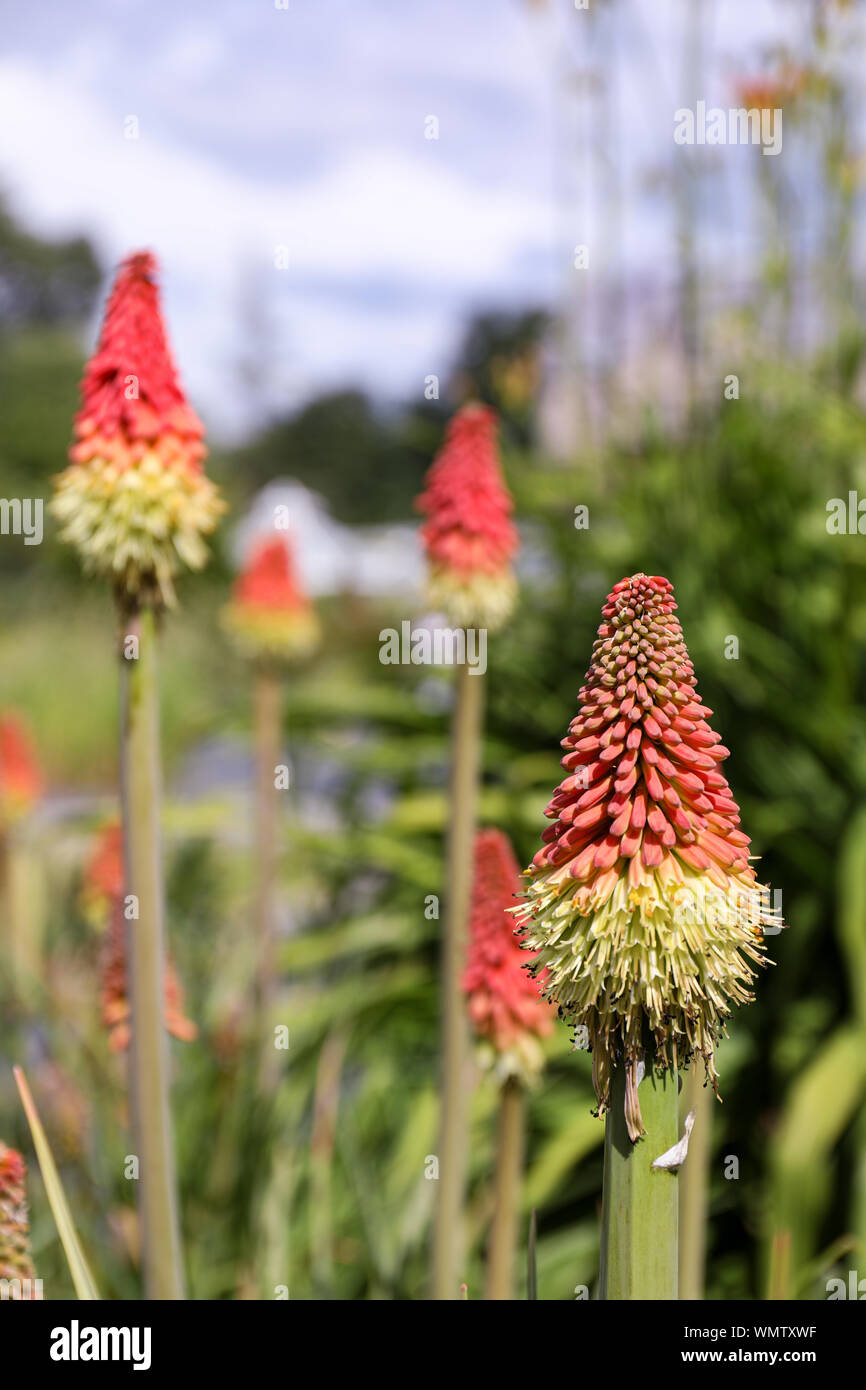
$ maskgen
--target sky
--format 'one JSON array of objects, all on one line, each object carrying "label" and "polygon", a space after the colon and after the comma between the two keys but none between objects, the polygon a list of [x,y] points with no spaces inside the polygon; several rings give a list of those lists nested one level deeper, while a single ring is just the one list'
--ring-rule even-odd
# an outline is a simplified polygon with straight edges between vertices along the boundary
[{"label": "sky", "polygon": [[[596,189],[613,163],[625,211],[614,255],[632,273],[663,274],[671,252],[670,210],[652,184],[674,156],[671,113],[694,95],[682,53],[683,0],[591,0],[592,16],[567,0],[189,0],[41,0],[38,5],[3,0],[0,87],[0,189],[26,227],[53,236],[84,232],[93,240],[106,272],[131,249],[149,245],[159,256],[170,332],[190,395],[219,432],[237,434],[269,410],[291,408],[319,391],[349,384],[362,386],[383,402],[421,396],[428,374],[446,378],[468,317],[473,310],[556,304],[567,289],[575,243],[596,240],[601,273],[618,269],[605,263],[604,207]],[[732,72],[759,68],[762,53],[805,8],[788,0],[717,0],[707,8],[714,67],[706,75],[707,96],[723,97]],[[605,102],[593,104],[591,75],[602,75]],[[246,368],[250,386],[239,386],[239,367]]]}]

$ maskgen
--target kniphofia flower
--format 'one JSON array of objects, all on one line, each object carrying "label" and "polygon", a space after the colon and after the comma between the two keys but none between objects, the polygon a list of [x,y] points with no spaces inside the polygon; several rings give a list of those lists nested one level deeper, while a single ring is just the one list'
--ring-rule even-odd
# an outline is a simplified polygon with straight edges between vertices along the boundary
[{"label": "kniphofia flower", "polygon": [[108,302],[97,349],[86,366],[68,468],[59,476],[52,509],[62,524],[61,537],[76,547],[87,570],[110,577],[124,607],[171,605],[174,601],[173,578],[183,567],[202,568],[208,554],[203,537],[214,529],[225,505],[202,469],[206,452],[203,426],[185,398],[170,350],[160,308],[155,257],[139,251],[121,265]]},{"label": "kniphofia flower", "polygon": [[123,834],[120,822],[110,822],[101,828],[92,847],[83,870],[79,900],[82,912],[99,929],[104,928],[108,921],[114,904],[124,896]]},{"label": "kniphofia flower", "polygon": [[[111,1051],[123,1051],[128,1047],[131,1033],[131,1005],[129,999],[126,960],[125,922],[122,903],[119,899],[112,909],[104,940],[101,979],[101,1010],[103,1022],[108,1031]],[[167,1030],[181,1041],[194,1041],[198,1034],[197,1026],[185,1016],[183,992],[171,960],[166,961],[164,983],[164,1019]]]},{"label": "kniphofia flower", "polygon": [[504,832],[487,828],[476,835],[468,965],[463,978],[470,1017],[480,1042],[480,1059],[504,1078],[513,1074],[528,1083],[542,1068],[543,1056],[539,1040],[552,1031],[551,1009],[540,993],[545,978],[534,979],[529,973],[531,956],[521,947],[511,913],[520,890],[520,869],[511,844]]},{"label": "kniphofia flower", "polygon": [[586,1028],[593,1055],[594,1083],[601,1111],[609,1105],[611,1069],[615,1063],[626,1068],[626,1115],[632,1140],[643,1132],[636,1090],[647,1051],[656,1067],[677,1068],[699,1053],[717,1090],[714,1052],[732,1006],[752,1000],[753,965],[764,965],[763,928],[782,925],[768,905],[768,890],[757,882],[737,806],[720,766],[729,755],[706,720],[712,712],[701,703],[668,579],[637,574],[617,584],[607,599],[577,713],[563,742],[567,774],[545,812],[553,822],[529,870],[525,903],[517,910],[527,945],[538,952],[534,968],[548,970],[546,990],[565,1016]]},{"label": "kniphofia flower", "polygon": [[320,642],[320,628],[315,609],[301,583],[288,537],[277,536],[259,540],[253,549],[249,561],[235,583],[231,600],[223,612],[224,625],[245,657],[279,663],[300,660],[309,655]]},{"label": "kniphofia flower", "polygon": [[21,1154],[0,1141],[0,1280],[19,1280],[24,1287],[19,1289],[20,1297],[35,1299],[34,1274],[30,1245],[28,1212],[25,1192],[26,1164]]},{"label": "kniphofia flower", "polygon": [[0,829],[5,828],[27,813],[43,793],[43,779],[30,738],[20,718],[14,712],[6,711],[0,715]]},{"label": "kniphofia flower", "polygon": [[735,94],[739,105],[747,109],[773,110],[790,105],[808,88],[814,77],[809,69],[787,63],[775,74],[739,78],[735,84]]},{"label": "kniphofia flower", "polygon": [[510,564],[518,546],[518,534],[511,520],[512,502],[503,479],[496,441],[496,415],[490,408],[473,402],[459,410],[448,426],[444,442],[427,475],[425,488],[415,506],[427,517],[420,532],[427,556],[429,600],[456,626],[496,629],[507,620],[516,598],[516,581]]},{"label": "kniphofia flower", "polygon": [[[102,949],[100,993],[102,1020],[109,1033],[109,1045],[113,1051],[123,1051],[128,1046],[130,1035],[131,1004],[128,994],[126,955],[126,923],[124,913],[124,875],[122,833],[120,825],[112,823],[103,827],[84,871],[81,894],[82,905],[88,916],[105,932]],[[166,1028],[179,1040],[192,1042],[197,1036],[197,1026],[185,1016],[183,991],[172,962],[169,958],[165,967],[164,990],[164,1016]]]}]

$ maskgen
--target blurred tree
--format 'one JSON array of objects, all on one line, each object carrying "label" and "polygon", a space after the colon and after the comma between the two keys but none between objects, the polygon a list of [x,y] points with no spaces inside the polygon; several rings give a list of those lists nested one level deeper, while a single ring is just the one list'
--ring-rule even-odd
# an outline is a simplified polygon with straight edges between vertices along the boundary
[{"label": "blurred tree", "polygon": [[[426,400],[389,411],[375,405],[361,389],[343,389],[322,394],[292,413],[275,420],[238,451],[236,471],[252,489],[287,474],[310,486],[326,499],[334,516],[347,523],[381,523],[412,518],[412,503],[454,405],[469,398],[480,398],[496,408],[511,439],[523,445],[530,443],[536,397],[541,374],[541,353],[550,317],[540,310],[483,313],[471,320],[461,344],[446,400]],[[244,374],[252,376],[248,362]]]},{"label": "blurred tree", "polygon": [[94,250],[84,237],[55,241],[44,240],[22,230],[0,200],[0,329],[4,334],[11,326],[28,325],[78,326],[86,319],[93,307],[100,280],[101,272]]},{"label": "blurred tree", "polygon": [[507,429],[518,442],[527,445],[531,438],[535,404],[540,383],[542,347],[552,316],[538,308],[514,312],[487,312],[478,314],[470,321],[459,350],[454,375],[454,394],[459,401],[475,398],[485,401],[498,411]]},{"label": "blurred tree", "polygon": [[440,438],[445,412],[438,402],[427,402],[391,415],[377,409],[363,391],[350,389],[324,394],[304,405],[297,413],[276,421],[239,452],[238,466],[251,486],[258,487],[276,477],[290,475],[325,496],[335,517],[345,522],[384,522],[412,517],[412,499],[418,492],[430,458]]},{"label": "blurred tree", "polygon": [[[22,230],[0,202],[0,392],[4,406],[0,414],[0,494],[7,497],[44,497],[50,477],[64,466],[82,361],[77,335],[94,306],[101,274],[94,250],[84,238],[48,242]],[[44,548],[15,542],[0,546],[0,568],[6,575],[33,567]]]}]

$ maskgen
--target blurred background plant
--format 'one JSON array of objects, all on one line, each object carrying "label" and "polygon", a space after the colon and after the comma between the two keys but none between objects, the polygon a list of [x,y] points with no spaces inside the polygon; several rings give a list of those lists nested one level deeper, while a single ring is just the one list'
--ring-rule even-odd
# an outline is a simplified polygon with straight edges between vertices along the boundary
[{"label": "blurred background plant", "polygon": [[[169,933],[196,1041],[171,1044],[184,1236],[191,1297],[423,1298],[427,1285],[433,1184],[424,1173],[437,1136],[437,976],[443,883],[450,672],[379,663],[380,631],[421,616],[420,561],[411,504],[452,410],[474,396],[499,411],[504,466],[522,536],[521,601],[507,630],[490,638],[487,721],[479,821],[508,833],[522,863],[536,851],[562,730],[574,711],[602,600],[616,579],[638,570],[670,577],[702,693],[733,756],[726,768],[767,881],[780,888],[788,931],[768,943],[775,962],[719,1052],[724,1104],[714,1108],[709,1166],[706,1297],[825,1297],[828,1278],[866,1267],[866,539],[828,532],[828,501],[866,495],[866,390],[861,263],[862,131],[856,68],[862,5],[804,4],[786,41],[762,45],[718,92],[720,106],[739,104],[738,82],[773,80],[786,119],[783,156],[736,150],[755,216],[749,273],[713,223],[731,190],[718,150],[667,146],[646,176],[671,215],[678,257],[659,315],[654,285],[631,282],[624,267],[572,281],[548,303],[484,307],[466,319],[440,399],[383,404],[349,382],[274,415],[246,437],[214,445],[210,469],[239,517],[287,496],[299,517],[299,570],[316,594],[324,634],[320,657],[294,676],[282,732],[292,767],[292,792],[281,802],[276,1013],[291,1033],[277,1102],[258,1094],[247,1003],[252,967],[248,673],[219,630],[235,557],[224,545],[166,632],[163,690]],[[0,705],[25,718],[46,782],[43,798],[7,832],[22,863],[13,916],[0,924],[0,1135],[30,1156],[10,1064],[24,1064],[103,1297],[138,1297],[136,1205],[123,1169],[130,1146],[124,1072],[99,1017],[100,936],[80,889],[98,828],[114,816],[115,668],[102,640],[111,601],[83,580],[49,528],[39,548],[4,535],[0,549]],[[86,239],[46,241],[6,211],[0,221],[0,495],[45,497],[65,458],[86,334],[110,268]],[[596,1281],[603,1125],[593,1117],[590,1060],[559,1026],[547,1042],[544,1083],[529,1095],[520,1240],[537,1208],[538,1297],[565,1300]],[[624,224],[616,81],[629,5],[600,3],[555,72],[560,136],[614,249]],[[496,1094],[481,1085],[473,1099],[467,1285],[479,1297],[493,1197]],[[33,1258],[49,1299],[73,1292],[32,1156],[29,1185]],[[679,55],[723,53],[731,8],[709,3],[680,10]],[[10,971],[9,939],[39,943]],[[284,1133],[295,1134],[290,1162],[271,1163]],[[531,6],[539,32],[557,6]],[[597,134],[576,158],[577,131]],[[689,80],[702,96],[700,63]]]}]

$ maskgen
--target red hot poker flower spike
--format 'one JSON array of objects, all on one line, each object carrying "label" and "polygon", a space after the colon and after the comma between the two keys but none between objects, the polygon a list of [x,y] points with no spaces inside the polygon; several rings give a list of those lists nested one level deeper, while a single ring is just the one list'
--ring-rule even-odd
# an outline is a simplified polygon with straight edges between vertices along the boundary
[{"label": "red hot poker flower spike", "polygon": [[[129,1046],[131,1009],[128,993],[126,958],[125,922],[122,901],[118,900],[113,906],[104,942],[101,987],[101,1002],[102,1020],[108,1030],[110,1050],[117,1052],[123,1051]],[[165,964],[164,991],[164,1019],[167,1030],[180,1041],[194,1041],[198,1035],[197,1026],[185,1016],[183,991],[170,958]]]},{"label": "red hot poker flower spike", "polygon": [[[123,1051],[129,1044],[131,1007],[128,995],[124,906],[124,876],[122,830],[118,824],[112,823],[103,827],[84,872],[81,895],[82,908],[90,919],[105,931],[102,952],[101,984],[100,988],[102,1020],[109,1032],[109,1045],[113,1051]],[[164,998],[165,1027],[179,1040],[192,1042],[197,1036],[197,1026],[185,1016],[183,991],[172,962],[169,958],[165,965]]]},{"label": "red hot poker flower spike", "polygon": [[173,578],[182,567],[200,568],[208,555],[202,537],[213,530],[225,506],[203,469],[203,426],[185,398],[169,348],[159,302],[155,258],[148,252],[132,254],[121,266],[109,298],[98,347],[86,367],[69,466],[58,478],[53,510],[62,524],[62,537],[77,547],[88,570],[109,576],[126,607],[145,602],[157,606],[173,603]]},{"label": "red hot poker flower spike", "polygon": [[31,741],[21,721],[16,714],[8,711],[0,715],[0,832],[26,813],[42,795],[43,781]]},{"label": "red hot poker flower spike", "polygon": [[265,661],[288,662],[302,659],[314,650],[320,639],[320,629],[315,610],[301,583],[288,537],[263,538],[254,546],[249,562],[236,581],[231,600],[222,614],[224,625],[246,657]]},{"label": "red hot poker flower spike", "polygon": [[80,898],[80,903],[83,913],[99,927],[105,926],[115,902],[122,899],[124,893],[123,833],[120,823],[112,822],[102,827],[84,868]]},{"label": "red hot poker flower spike", "polygon": [[715,1087],[714,1051],[732,1004],[751,1000],[752,961],[764,965],[763,927],[781,927],[750,862],[749,840],[740,827],[739,810],[720,767],[729,754],[706,720],[712,712],[701,704],[668,579],[637,574],[618,583],[607,599],[577,713],[563,742],[567,774],[545,812],[552,823],[530,868],[526,901],[517,913],[540,968],[548,969],[547,992],[576,1023],[586,1028],[593,1054],[596,1093],[603,1111],[609,1103],[611,1066],[626,1066],[626,1112],[632,1140],[642,1132],[636,1089],[649,1035],[656,1065],[674,1067],[701,1053]]},{"label": "red hot poker flower spike", "polygon": [[516,1075],[526,1083],[539,1073],[544,1059],[538,1040],[552,1031],[551,1009],[541,996],[542,979],[535,979],[527,972],[531,957],[521,947],[511,914],[520,888],[520,869],[508,838],[500,830],[480,830],[476,837],[468,964],[464,977],[470,1017],[482,1043],[481,1059],[503,1076]]},{"label": "red hot poker flower spike", "polygon": [[457,626],[496,628],[503,624],[512,610],[517,586],[510,563],[518,547],[518,535],[511,520],[512,502],[504,483],[496,443],[496,415],[491,409],[473,402],[459,410],[449,424],[443,446],[428,472],[425,489],[416,502],[416,507],[427,518],[420,532],[429,564],[429,600]]},{"label": "red hot poker flower spike", "polygon": [[26,1164],[21,1154],[0,1141],[0,1280],[11,1281],[12,1297],[35,1300],[40,1297],[36,1290],[30,1246],[28,1213],[25,1192]]}]

